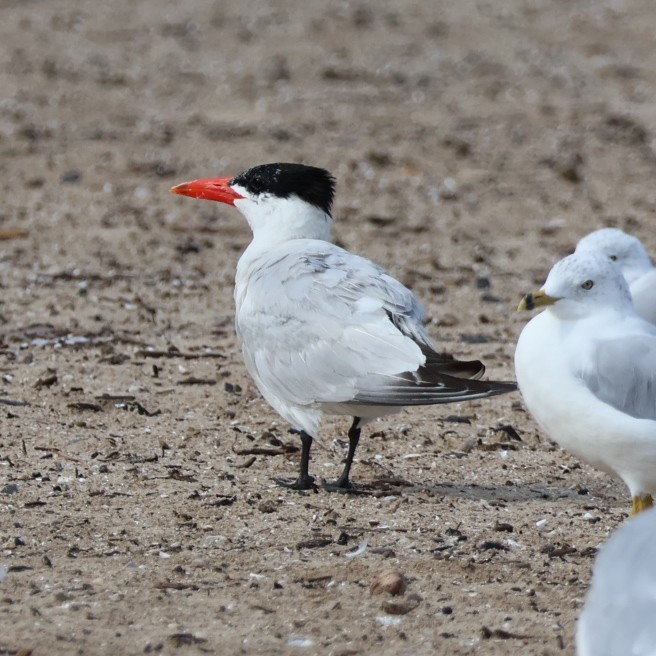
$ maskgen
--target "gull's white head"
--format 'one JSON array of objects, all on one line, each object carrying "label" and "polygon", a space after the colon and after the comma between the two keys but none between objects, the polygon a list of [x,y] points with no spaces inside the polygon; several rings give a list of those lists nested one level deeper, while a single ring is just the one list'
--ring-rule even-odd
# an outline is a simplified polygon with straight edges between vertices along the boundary
[{"label": "gull's white head", "polygon": [[618,229],[612,228],[605,228],[593,232],[582,238],[577,244],[576,252],[587,251],[594,251],[602,253],[618,264],[629,284],[652,268],[651,260],[642,242],[637,238]]},{"label": "gull's white head", "polygon": [[255,236],[271,241],[281,241],[301,238],[330,239],[331,212],[335,189],[335,180],[329,172],[320,168],[293,163],[276,163],[261,165],[251,168],[234,177],[210,178],[196,180],[176,186],[171,192],[221,202],[235,206],[246,218]]},{"label": "gull's white head", "polygon": [[573,254],[557,262],[551,270],[543,287],[537,292],[527,295],[520,304],[519,310],[529,310],[539,306],[550,306],[550,310],[563,319],[576,319],[586,317],[604,310],[614,310],[620,312],[633,311],[633,304],[627,283],[618,265],[601,253],[590,251],[581,251]]}]

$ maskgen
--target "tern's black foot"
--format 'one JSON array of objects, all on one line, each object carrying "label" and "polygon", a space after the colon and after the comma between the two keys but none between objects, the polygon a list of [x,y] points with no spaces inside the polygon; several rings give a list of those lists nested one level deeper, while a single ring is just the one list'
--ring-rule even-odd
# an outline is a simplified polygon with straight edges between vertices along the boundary
[{"label": "tern's black foot", "polygon": [[304,431],[292,428],[290,432],[300,435],[302,446],[299,476],[295,482],[290,483],[276,478],[276,483],[286,488],[300,491],[307,490],[316,490],[315,479],[309,473],[310,450],[313,438]]},{"label": "tern's black foot", "polygon": [[300,476],[297,480],[291,483],[279,478],[274,479],[277,485],[289,489],[301,491],[308,490],[316,490],[317,488],[314,477],[310,476],[304,477]]},{"label": "tern's black foot", "polygon": [[336,492],[344,494],[357,495],[368,495],[372,493],[370,491],[354,485],[348,478],[345,482],[341,477],[333,482],[323,481],[321,486],[325,491],[332,492]]},{"label": "tern's black foot", "polygon": [[349,490],[354,487],[348,476],[345,476],[344,473],[332,484],[333,487],[338,488],[344,490]]},{"label": "tern's black foot", "polygon": [[333,484],[324,483],[322,487],[329,491],[335,491],[344,493],[359,494],[368,494],[368,493],[354,487],[349,478],[353,460],[360,436],[361,430],[359,426],[361,419],[358,417],[354,417],[353,422],[348,434],[349,440],[349,448],[343,471],[339,478]]}]

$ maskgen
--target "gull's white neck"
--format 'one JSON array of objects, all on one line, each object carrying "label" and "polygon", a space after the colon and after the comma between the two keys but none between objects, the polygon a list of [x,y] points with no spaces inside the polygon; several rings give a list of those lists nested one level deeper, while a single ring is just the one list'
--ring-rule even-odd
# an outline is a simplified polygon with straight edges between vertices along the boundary
[{"label": "gull's white neck", "polygon": [[637,262],[633,262],[629,265],[622,266],[622,271],[627,283],[631,284],[653,269],[653,266],[649,258]]},{"label": "gull's white neck", "polygon": [[563,322],[579,322],[591,320],[600,324],[602,324],[609,320],[613,321],[626,316],[632,316],[636,314],[633,304],[629,298],[623,298],[619,297],[614,304],[608,304],[590,305],[573,301],[566,299],[561,299],[554,305],[549,307],[547,311]]}]

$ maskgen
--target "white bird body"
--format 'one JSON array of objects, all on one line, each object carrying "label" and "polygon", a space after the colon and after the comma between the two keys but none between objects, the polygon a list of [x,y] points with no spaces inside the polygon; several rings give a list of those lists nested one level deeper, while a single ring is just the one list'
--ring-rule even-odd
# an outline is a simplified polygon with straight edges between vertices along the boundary
[{"label": "white bird body", "polygon": [[[617,266],[598,253],[578,253],[557,264],[549,275],[543,289],[535,295],[536,304],[551,305],[526,325],[519,338],[515,355],[515,367],[519,387],[527,407],[540,426],[565,449],[596,467],[621,478],[627,485],[634,499],[656,494],[656,327],[637,315],[624,280]],[[582,284],[594,283],[596,291],[582,291]],[[582,263],[581,271],[574,265]],[[539,298],[550,300],[540,303]]]},{"label": "white bird body", "polygon": [[[656,492],[656,421],[630,416],[602,400],[592,391],[586,382],[586,377],[596,369],[595,356],[598,344],[618,338],[618,327],[623,335],[633,332],[638,335],[650,334],[656,347],[656,333],[648,323],[636,316],[598,316],[577,321],[564,327],[548,308],[530,321],[520,335],[515,356],[517,380],[525,403],[540,426],[558,442],[560,446],[591,465],[623,480],[627,485],[633,497]],[[563,404],[563,399],[577,399],[575,404]],[[613,326],[609,330],[607,321]]]},{"label": "white bird body", "polygon": [[656,656],[656,560],[653,555],[656,542],[656,509],[652,508],[622,525],[601,548],[594,564],[592,581],[577,625],[576,642],[578,656]]},{"label": "white bird body", "polygon": [[236,323],[247,368],[268,402],[289,422],[316,437],[321,413],[342,414],[370,419],[401,410],[403,406],[361,405],[352,402],[374,377],[388,376],[416,370],[427,360],[416,340],[402,332],[388,319],[393,307],[407,313],[405,319],[411,331],[428,346],[430,342],[421,323],[422,311],[410,292],[371,262],[324,241],[301,239],[281,243],[257,253],[251,244],[238,264],[235,289]]},{"label": "white bird body", "polygon": [[302,444],[301,475],[295,486],[305,489],[313,483],[307,472],[310,443],[317,435],[323,413],[350,415],[354,417],[346,466],[337,486],[348,487],[348,474],[362,424],[381,416],[400,411],[405,405],[422,405],[486,397],[514,390],[514,384],[478,381],[485,369],[479,361],[459,362],[446,355],[437,353],[422,324],[425,312],[412,292],[372,262],[330,243],[331,206],[335,183],[327,171],[295,164],[278,164],[255,167],[234,178],[207,179],[176,186],[174,192],[233,204],[246,217],[254,236],[238,263],[235,282],[236,326],[247,369],[269,404],[301,434]]}]

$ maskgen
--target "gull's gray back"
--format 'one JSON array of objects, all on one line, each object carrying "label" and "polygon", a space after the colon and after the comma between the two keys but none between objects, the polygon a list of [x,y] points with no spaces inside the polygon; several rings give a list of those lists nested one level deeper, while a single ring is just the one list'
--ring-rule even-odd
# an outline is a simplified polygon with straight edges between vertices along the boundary
[{"label": "gull's gray back", "polygon": [[582,374],[583,379],[592,392],[600,399],[620,411],[637,418],[656,420],[656,335],[634,335],[601,341],[594,350],[590,369]]}]

